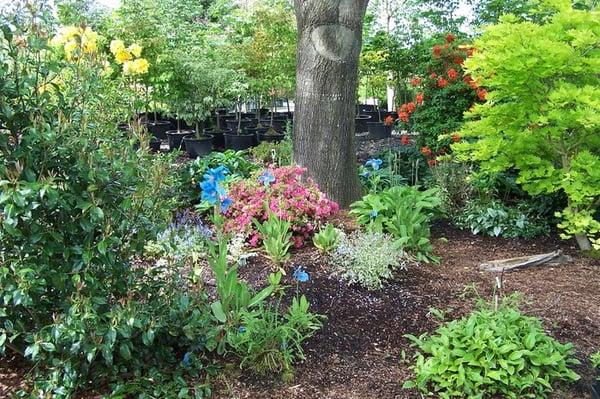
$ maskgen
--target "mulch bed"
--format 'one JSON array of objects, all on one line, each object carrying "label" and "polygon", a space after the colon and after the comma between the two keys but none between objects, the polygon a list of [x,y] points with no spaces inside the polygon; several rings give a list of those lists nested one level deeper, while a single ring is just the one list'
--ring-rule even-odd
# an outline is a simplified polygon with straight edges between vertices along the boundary
[{"label": "mulch bed", "polygon": [[[299,288],[308,297],[313,311],[328,316],[323,329],[305,344],[307,360],[296,366],[295,381],[286,385],[275,376],[260,378],[246,372],[228,371],[215,382],[215,398],[337,398],[423,398],[417,391],[402,388],[403,382],[411,378],[410,361],[414,352],[404,334],[419,335],[424,332],[432,332],[441,323],[429,312],[432,307],[444,311],[447,319],[461,317],[473,309],[476,300],[473,287],[483,299],[491,299],[496,274],[479,271],[478,267],[483,261],[550,252],[559,248],[574,258],[572,262],[559,266],[544,266],[503,274],[505,293],[520,292],[524,295],[522,308],[526,313],[541,317],[548,332],[562,342],[572,341],[582,364],[575,369],[583,377],[579,382],[555,392],[551,398],[589,398],[589,387],[594,375],[588,357],[600,347],[600,261],[580,256],[571,242],[565,242],[553,237],[524,240],[512,240],[475,236],[442,223],[433,227],[434,252],[443,258],[440,265],[421,265],[399,273],[383,290],[370,292],[357,286],[348,286],[333,275],[327,261],[312,247],[295,252],[289,267],[301,265],[310,273],[311,279]],[[26,366],[17,360],[4,358],[0,362],[0,397],[8,397],[9,387],[18,386]],[[271,270],[263,257],[255,257],[240,272],[241,276],[254,283],[263,282]],[[353,228],[346,218],[337,222]]]}]

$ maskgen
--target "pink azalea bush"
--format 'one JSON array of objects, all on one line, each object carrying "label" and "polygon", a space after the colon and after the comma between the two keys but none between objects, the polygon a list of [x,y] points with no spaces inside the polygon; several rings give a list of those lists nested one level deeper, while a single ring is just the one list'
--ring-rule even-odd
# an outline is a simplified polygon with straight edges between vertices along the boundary
[{"label": "pink azalea bush", "polygon": [[290,222],[293,234],[292,238],[296,247],[301,247],[307,238],[312,235],[322,222],[340,210],[338,204],[330,200],[326,196],[310,178],[302,180],[302,176],[306,169],[296,166],[288,166],[277,168],[270,167],[263,175],[267,174],[272,181],[261,181],[257,176],[232,183],[229,187],[228,194],[233,201],[224,215],[226,219],[224,226],[226,232],[245,233],[249,234],[249,243],[254,246],[258,245],[259,235],[253,223],[253,218],[261,222],[268,219],[270,210],[282,219]]}]

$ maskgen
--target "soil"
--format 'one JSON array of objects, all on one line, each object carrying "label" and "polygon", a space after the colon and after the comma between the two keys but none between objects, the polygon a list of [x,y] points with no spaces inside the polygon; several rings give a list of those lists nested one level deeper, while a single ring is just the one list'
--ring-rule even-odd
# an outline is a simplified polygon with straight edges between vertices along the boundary
[{"label": "soil", "polygon": [[[542,266],[505,273],[503,277],[504,293],[519,292],[523,294],[522,311],[541,318],[548,333],[562,342],[573,342],[580,364],[574,370],[583,377],[577,383],[561,388],[552,394],[550,398],[589,398],[590,383],[595,378],[588,356],[600,348],[600,261],[583,257],[577,252],[574,243],[562,241],[554,237],[520,240],[474,236],[444,224],[433,226],[432,237],[436,254],[442,257],[440,265],[423,264],[398,273],[381,291],[368,291],[357,286],[349,286],[332,275],[329,262],[312,247],[297,251],[286,269],[301,265],[310,273],[310,280],[299,287],[311,302],[311,311],[328,316],[324,328],[304,344],[306,360],[296,366],[294,383],[283,383],[276,375],[261,378],[245,372],[226,372],[215,381],[215,398],[294,398],[299,399],[327,398],[346,399],[385,398],[396,399],[423,398],[417,391],[402,388],[403,382],[411,378],[410,361],[414,352],[404,334],[420,335],[425,332],[433,332],[442,322],[431,313],[432,307],[443,311],[447,320],[464,316],[473,309],[476,301],[475,289],[479,296],[485,299],[491,298],[496,274],[480,271],[477,267],[484,261],[550,252],[559,248],[574,258],[571,262],[558,266]],[[19,385],[26,366],[15,359],[3,359],[0,364],[0,397],[7,397],[9,389]],[[254,257],[239,271],[242,277],[254,284],[264,281],[271,268],[264,257]],[[352,230],[352,223],[345,217],[337,222]]]}]

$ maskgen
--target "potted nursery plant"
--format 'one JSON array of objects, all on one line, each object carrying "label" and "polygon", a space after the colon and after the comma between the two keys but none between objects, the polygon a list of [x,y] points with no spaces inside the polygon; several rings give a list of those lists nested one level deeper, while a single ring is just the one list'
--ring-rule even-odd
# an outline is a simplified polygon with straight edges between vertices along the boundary
[{"label": "potted nursery plant", "polygon": [[255,143],[255,135],[244,131],[245,128],[250,126],[251,120],[242,120],[242,106],[241,95],[238,95],[236,103],[236,114],[235,125],[231,125],[232,120],[227,120],[228,126],[234,126],[235,129],[233,133],[228,133],[224,135],[225,141],[225,148],[235,150],[244,150],[252,147]]},{"label": "potted nursery plant", "polygon": [[276,91],[273,87],[269,90],[269,94],[271,99],[270,118],[267,120],[263,120],[263,122],[267,121],[268,124],[266,128],[257,132],[257,138],[259,142],[265,141],[272,142],[278,142],[284,139],[285,135],[283,134],[286,125],[287,117],[282,115],[276,118],[275,107],[275,99]]},{"label": "potted nursery plant", "polygon": [[391,137],[391,135],[393,124],[393,117],[386,117],[382,122],[381,112],[380,114],[378,105],[376,105],[376,110],[378,117],[378,121],[372,122],[367,122],[367,125],[369,133],[369,139],[382,139]]}]

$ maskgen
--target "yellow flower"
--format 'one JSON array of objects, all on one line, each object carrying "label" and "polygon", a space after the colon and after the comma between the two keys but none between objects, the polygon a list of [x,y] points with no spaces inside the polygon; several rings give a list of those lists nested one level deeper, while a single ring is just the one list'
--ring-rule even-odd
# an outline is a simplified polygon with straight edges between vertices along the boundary
[{"label": "yellow flower", "polygon": [[116,39],[117,40],[112,40],[110,44],[110,50],[112,54],[116,56],[117,53],[121,51],[125,50],[125,46],[123,42],[123,41]]},{"label": "yellow flower", "polygon": [[126,75],[138,75],[148,73],[149,63],[145,58],[139,58],[133,61],[128,61],[123,64],[123,73]]},{"label": "yellow flower", "polygon": [[64,48],[66,59],[70,61],[73,57],[73,52],[76,50],[78,46],[76,41],[74,40],[69,40],[64,46]]},{"label": "yellow flower", "polygon": [[74,38],[79,35],[80,35],[82,29],[74,26],[63,26],[59,31],[59,36],[60,34],[64,38],[65,42],[70,40]]},{"label": "yellow flower", "polygon": [[87,27],[83,31],[81,35],[81,40],[84,53],[91,54],[95,53],[97,50],[97,42],[98,34],[90,29],[91,28]]},{"label": "yellow flower", "polygon": [[118,64],[123,64],[124,62],[132,60],[132,54],[124,48],[117,50],[117,51],[115,55],[115,59]]},{"label": "yellow flower", "polygon": [[135,43],[134,43],[130,45],[128,49],[134,57],[139,58],[141,55],[142,51],[142,47],[139,45]]}]

